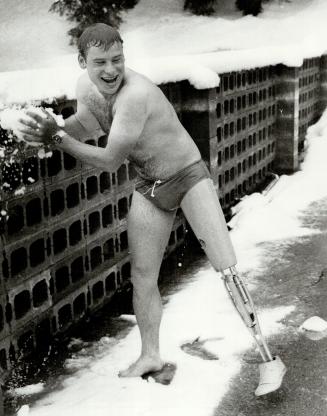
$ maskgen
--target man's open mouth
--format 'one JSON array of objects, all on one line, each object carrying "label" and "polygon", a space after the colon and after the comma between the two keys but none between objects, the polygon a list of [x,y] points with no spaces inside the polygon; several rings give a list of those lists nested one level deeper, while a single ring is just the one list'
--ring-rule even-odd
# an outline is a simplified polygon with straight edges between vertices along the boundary
[{"label": "man's open mouth", "polygon": [[116,82],[118,78],[118,75],[114,77],[101,77],[101,80],[105,82],[108,85],[114,85]]}]

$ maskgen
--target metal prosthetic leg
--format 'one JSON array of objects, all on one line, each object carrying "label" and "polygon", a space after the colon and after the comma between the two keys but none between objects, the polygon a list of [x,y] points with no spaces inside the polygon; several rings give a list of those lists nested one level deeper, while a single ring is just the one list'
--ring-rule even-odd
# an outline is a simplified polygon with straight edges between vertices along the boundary
[{"label": "metal prosthetic leg", "polygon": [[258,347],[261,356],[264,362],[259,365],[260,377],[259,384],[255,392],[256,397],[269,393],[278,389],[281,384],[287,369],[279,357],[273,357],[270,352],[267,344],[262,334],[255,308],[250,294],[244,282],[238,274],[235,267],[229,268],[227,274],[225,270],[222,273],[225,286],[235,307],[242,319],[249,329]]},{"label": "metal prosthetic leg", "polygon": [[270,361],[274,360],[265,341],[262,334],[252,299],[250,294],[244,282],[238,274],[235,267],[231,267],[228,273],[222,272],[224,283],[228,293],[230,296],[235,307],[242,319],[249,329],[254,338],[259,350],[261,356],[264,362]]}]

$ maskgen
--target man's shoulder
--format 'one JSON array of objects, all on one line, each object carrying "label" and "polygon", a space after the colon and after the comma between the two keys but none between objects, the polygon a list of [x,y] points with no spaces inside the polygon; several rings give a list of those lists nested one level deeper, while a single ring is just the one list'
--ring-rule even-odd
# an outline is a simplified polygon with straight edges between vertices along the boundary
[{"label": "man's shoulder", "polygon": [[156,86],[149,78],[142,74],[133,70],[129,69],[126,72],[126,74],[132,85],[140,85],[145,86],[149,88],[156,88]]},{"label": "man's shoulder", "polygon": [[143,101],[147,101],[152,94],[156,91],[157,87],[154,83],[144,76],[143,75],[129,69],[126,73],[126,81],[124,86],[121,91],[119,99],[122,100],[133,100],[137,102]]}]

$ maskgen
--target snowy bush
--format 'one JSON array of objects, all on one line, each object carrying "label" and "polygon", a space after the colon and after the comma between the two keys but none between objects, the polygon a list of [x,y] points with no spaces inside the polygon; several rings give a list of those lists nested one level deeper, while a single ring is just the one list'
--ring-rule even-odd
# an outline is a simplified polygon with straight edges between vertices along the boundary
[{"label": "snowy bush", "polygon": [[133,7],[137,4],[138,0],[56,0],[50,8],[50,11],[59,13],[62,16],[66,16],[70,22],[77,22],[77,26],[67,32],[71,37],[71,43],[75,43],[78,38],[86,27],[95,23],[105,23],[117,28],[122,21],[121,14],[122,11]]},{"label": "snowy bush", "polygon": [[208,15],[212,14],[214,10],[213,6],[216,1],[217,0],[185,0],[184,7],[185,10],[190,10],[192,13],[200,15]]},{"label": "snowy bush", "polygon": [[[219,4],[219,0],[185,0],[184,5],[184,9],[190,11],[195,14],[202,15],[211,15],[214,11],[214,5]],[[244,15],[248,15],[250,14],[256,16],[262,11],[262,2],[267,2],[270,0],[236,0],[235,4],[238,9],[243,12]]]},{"label": "snowy bush", "polygon": [[242,11],[244,15],[252,15],[257,16],[262,10],[262,0],[236,0],[236,5],[238,9]]}]

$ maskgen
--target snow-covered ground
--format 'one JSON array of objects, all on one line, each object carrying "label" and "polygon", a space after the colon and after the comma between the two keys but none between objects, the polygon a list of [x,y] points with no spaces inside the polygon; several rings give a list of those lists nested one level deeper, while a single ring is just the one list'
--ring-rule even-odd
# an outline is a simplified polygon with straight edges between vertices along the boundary
[{"label": "snow-covered ground", "polygon": [[[67,376],[62,389],[49,394],[35,403],[30,409],[24,406],[17,415],[29,414],[33,416],[70,416],[74,414],[81,416],[145,416],[176,415],[205,416],[210,415],[229,388],[229,383],[241,368],[241,354],[254,346],[251,337],[230,303],[221,280],[209,265],[191,277],[189,282],[178,293],[171,296],[165,308],[161,334],[163,357],[177,365],[177,371],[171,384],[167,386],[140,379],[122,379],[117,376],[118,371],[137,357],[140,346],[139,334],[136,326],[124,339],[118,341],[114,338],[104,337],[89,350],[84,351],[66,362],[67,367],[77,369],[73,376]],[[283,176],[267,196],[254,194],[244,199],[240,210],[233,222],[232,238],[235,245],[241,272],[249,272],[258,279],[264,269],[267,253],[263,252],[260,243],[274,240],[280,242],[316,231],[301,226],[301,212],[312,202],[327,196],[326,180],[327,168],[324,158],[327,152],[327,111],[319,122],[309,130],[309,141],[308,152],[301,171],[292,176]],[[261,310],[259,316],[265,336],[288,330],[280,321],[295,308],[292,304],[276,308]],[[186,342],[193,342],[198,336],[208,351],[218,356],[220,360],[208,361],[187,354],[179,347]],[[41,390],[43,386],[37,385],[16,393],[32,394]]]},{"label": "snow-covered ground", "polygon": [[[276,0],[264,5],[265,11],[257,18],[250,16],[244,17],[231,5],[235,3],[230,0],[219,0],[215,16],[208,17],[192,15],[183,11],[183,0],[140,0],[136,7],[124,15],[124,23],[121,28],[127,61],[127,65],[148,76],[157,83],[187,79],[198,88],[216,87],[220,81],[217,73],[270,64],[284,63],[289,65],[300,66],[305,57],[319,56],[326,51],[327,27],[325,23],[327,16],[327,3],[323,0]],[[44,19],[45,7],[41,5],[40,0],[31,0],[20,3],[25,5],[24,14],[26,18],[23,22],[18,19],[9,19],[13,25],[9,33],[5,32],[5,42],[0,45],[1,56],[10,58],[10,68],[18,70],[14,73],[0,73],[0,102],[6,103],[27,101],[31,99],[42,99],[65,95],[71,98],[75,95],[75,81],[80,72],[75,54],[67,53],[72,50],[67,45],[62,20],[52,15],[51,19],[59,19],[59,34],[54,37],[50,36],[53,24]],[[39,5],[34,9],[33,19],[29,18],[29,10],[27,5],[31,3]],[[33,23],[32,34],[26,43],[26,34]],[[26,65],[22,64],[21,57],[27,50]],[[14,65],[15,53],[17,48],[16,59],[18,65]],[[40,15],[37,25],[34,17]],[[51,2],[46,0],[46,10]],[[65,49],[65,54],[60,53],[60,48]],[[27,67],[39,68],[25,71]],[[53,69],[42,69],[45,65]],[[52,47],[57,41],[60,46]],[[39,40],[36,35],[39,26]],[[20,15],[18,9],[15,14]]]}]

